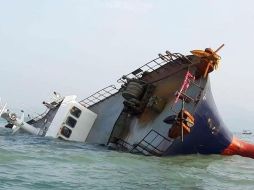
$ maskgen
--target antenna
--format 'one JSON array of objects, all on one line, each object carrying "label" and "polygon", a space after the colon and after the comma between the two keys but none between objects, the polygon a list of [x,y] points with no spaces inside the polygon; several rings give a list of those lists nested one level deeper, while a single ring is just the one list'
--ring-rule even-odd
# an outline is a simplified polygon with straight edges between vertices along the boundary
[{"label": "antenna", "polygon": [[0,118],[2,114],[5,110],[7,105],[7,103],[2,107],[0,107]]},{"label": "antenna", "polygon": [[223,43],[220,47],[215,50],[215,54],[216,53],[226,45],[224,44]]}]

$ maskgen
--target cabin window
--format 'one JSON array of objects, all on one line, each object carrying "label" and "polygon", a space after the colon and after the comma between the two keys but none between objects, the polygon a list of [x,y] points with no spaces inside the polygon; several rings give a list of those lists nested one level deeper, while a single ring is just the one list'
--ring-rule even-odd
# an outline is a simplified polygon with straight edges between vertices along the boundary
[{"label": "cabin window", "polygon": [[77,118],[79,118],[81,114],[82,111],[78,108],[74,106],[74,107],[71,108],[70,113]]},{"label": "cabin window", "polygon": [[69,138],[72,132],[72,130],[68,128],[66,126],[62,127],[61,132],[61,133],[64,137]]},{"label": "cabin window", "polygon": [[74,128],[77,122],[77,120],[69,116],[68,115],[66,122],[66,124],[72,128]]}]

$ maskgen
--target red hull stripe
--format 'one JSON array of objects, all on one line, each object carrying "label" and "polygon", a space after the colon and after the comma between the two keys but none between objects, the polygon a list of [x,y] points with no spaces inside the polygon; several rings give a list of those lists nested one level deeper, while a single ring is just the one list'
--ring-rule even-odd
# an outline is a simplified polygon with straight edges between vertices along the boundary
[{"label": "red hull stripe", "polygon": [[233,137],[231,144],[221,153],[224,155],[238,155],[246,157],[249,157],[254,159],[254,144],[251,144],[243,141],[235,137]]}]

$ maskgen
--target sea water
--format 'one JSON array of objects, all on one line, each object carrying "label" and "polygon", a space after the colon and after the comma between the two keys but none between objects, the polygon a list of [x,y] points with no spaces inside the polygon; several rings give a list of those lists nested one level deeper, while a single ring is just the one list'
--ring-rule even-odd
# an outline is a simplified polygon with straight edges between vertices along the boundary
[{"label": "sea water", "polygon": [[[218,189],[238,189],[245,190],[247,189],[254,190],[254,159],[237,156],[206,155],[196,155],[165,157],[148,157],[109,150],[105,147],[81,143],[67,142],[55,139],[50,139],[23,134],[12,135],[10,129],[0,128],[0,189],[22,190],[25,189],[71,189],[75,190],[84,189],[151,189],[209,189],[213,190]],[[254,141],[254,135],[246,135],[240,137],[250,141]]]}]

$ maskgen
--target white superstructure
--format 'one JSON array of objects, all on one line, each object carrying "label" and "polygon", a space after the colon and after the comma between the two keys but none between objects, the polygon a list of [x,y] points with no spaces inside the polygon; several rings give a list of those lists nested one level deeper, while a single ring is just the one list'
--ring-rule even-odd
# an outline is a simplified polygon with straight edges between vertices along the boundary
[{"label": "white superstructure", "polygon": [[[33,126],[32,122],[24,122],[24,114],[19,118],[13,113],[6,109],[6,105],[0,109],[0,116],[5,119],[8,123],[13,125],[12,129],[14,133],[20,129],[34,135],[47,136],[47,137],[60,138],[65,140],[74,141],[85,142],[90,131],[97,117],[97,114],[91,111],[76,101],[76,96],[74,95],[72,96],[67,96],[63,98],[60,97],[52,103],[48,103],[44,102],[43,104],[51,110],[55,109],[54,116],[50,122],[47,117],[43,118],[44,117],[40,118],[46,126],[41,128]],[[48,121],[48,125],[46,125]]]},{"label": "white superstructure", "polygon": [[61,138],[67,140],[84,142],[86,139],[97,117],[97,114],[94,113],[83,106],[75,100],[77,96],[67,96],[63,101],[60,106],[50,126],[47,131],[45,136],[47,136],[57,138]]}]

